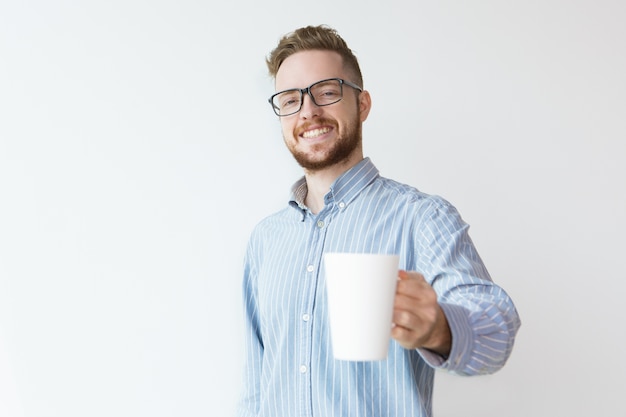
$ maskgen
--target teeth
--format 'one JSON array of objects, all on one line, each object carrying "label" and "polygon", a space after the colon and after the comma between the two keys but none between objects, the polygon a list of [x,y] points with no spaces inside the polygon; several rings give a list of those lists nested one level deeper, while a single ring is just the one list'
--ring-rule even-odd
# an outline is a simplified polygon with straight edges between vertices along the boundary
[{"label": "teeth", "polygon": [[329,132],[331,128],[324,127],[326,128],[319,128],[304,132],[302,135],[305,138],[312,138],[320,136]]}]

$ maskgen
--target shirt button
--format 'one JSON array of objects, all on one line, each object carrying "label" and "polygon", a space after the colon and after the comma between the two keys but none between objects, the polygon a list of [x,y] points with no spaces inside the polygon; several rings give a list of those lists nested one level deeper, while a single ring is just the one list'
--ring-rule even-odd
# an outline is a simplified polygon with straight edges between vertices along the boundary
[{"label": "shirt button", "polygon": [[339,205],[339,206],[342,210],[345,206],[345,203],[344,202],[340,202]]},{"label": "shirt button", "polygon": [[299,369],[300,373],[302,373],[303,374],[307,372],[307,367],[305,365],[301,365]]},{"label": "shirt button", "polygon": [[308,322],[310,319],[310,315],[308,314],[303,314],[302,319],[303,321]]},{"label": "shirt button", "polygon": [[324,226],[324,222],[320,220],[320,221],[317,222],[318,229],[319,228],[325,227]]},{"label": "shirt button", "polygon": [[307,267],[307,271],[309,272],[313,272],[314,270],[314,266],[312,265],[308,265]]}]

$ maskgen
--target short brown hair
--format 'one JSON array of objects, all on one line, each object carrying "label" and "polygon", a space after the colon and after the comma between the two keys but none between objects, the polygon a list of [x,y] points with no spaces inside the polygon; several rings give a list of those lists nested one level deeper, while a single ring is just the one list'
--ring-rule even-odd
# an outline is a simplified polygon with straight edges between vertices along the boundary
[{"label": "short brown hair", "polygon": [[337,52],[342,57],[345,68],[356,78],[352,81],[363,87],[362,75],[360,69],[357,58],[344,40],[335,30],[325,25],[319,26],[309,26],[300,28],[282,37],[277,46],[270,54],[267,58],[266,61],[270,75],[275,78],[278,71],[285,59],[294,54],[301,51],[314,50],[324,50]]}]

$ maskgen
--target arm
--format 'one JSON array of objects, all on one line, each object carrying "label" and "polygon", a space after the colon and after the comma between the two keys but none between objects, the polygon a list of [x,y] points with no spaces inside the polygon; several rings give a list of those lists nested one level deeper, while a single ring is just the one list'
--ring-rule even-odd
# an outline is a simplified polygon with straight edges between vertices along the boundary
[{"label": "arm", "polygon": [[417,267],[422,274],[401,272],[394,312],[395,327],[392,336],[403,346],[410,349],[417,348],[425,359],[432,365],[458,374],[471,375],[492,373],[504,366],[511,352],[520,323],[519,317],[511,299],[502,288],[493,283],[468,234],[468,225],[462,221],[457,211],[445,201],[436,200],[427,215],[420,219],[416,234]]},{"label": "arm", "polygon": [[264,350],[261,333],[255,281],[255,269],[251,264],[249,254],[247,254],[244,270],[243,289],[244,318],[245,324],[245,355],[241,397],[239,402],[238,417],[249,417],[256,416],[259,408],[260,395],[260,380]]}]

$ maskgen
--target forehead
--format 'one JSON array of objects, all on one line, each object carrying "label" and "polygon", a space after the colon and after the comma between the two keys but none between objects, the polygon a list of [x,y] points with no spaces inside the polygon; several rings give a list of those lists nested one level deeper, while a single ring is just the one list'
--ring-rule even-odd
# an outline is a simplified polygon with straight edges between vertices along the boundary
[{"label": "forehead", "polygon": [[285,59],[281,65],[276,75],[275,86],[277,91],[292,88],[301,88],[306,87],[315,82],[323,79],[332,78],[345,78],[342,58],[338,53],[331,51],[312,50],[298,52]]}]

